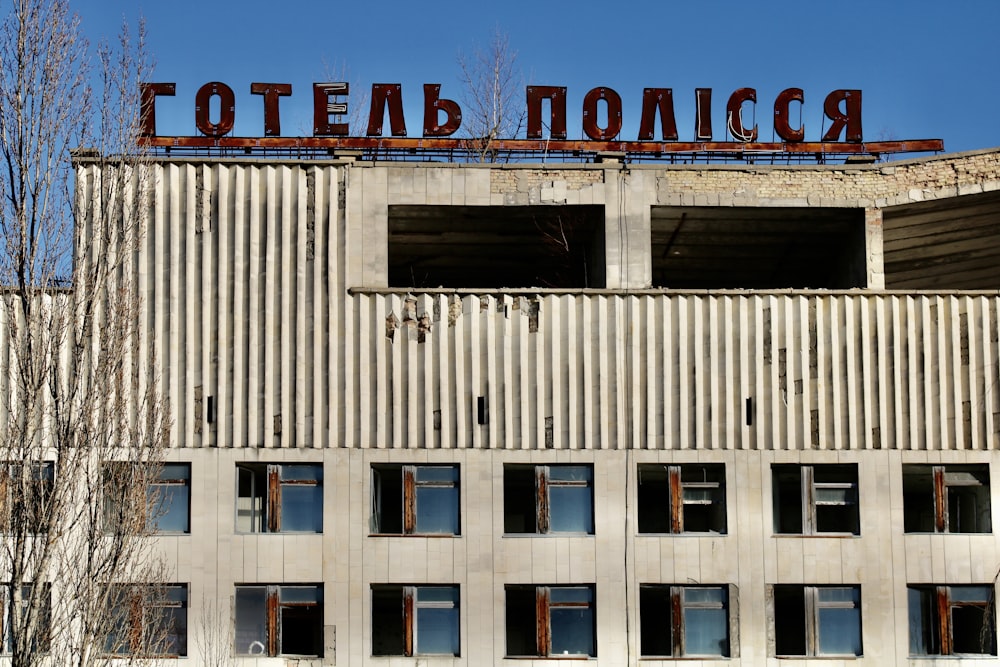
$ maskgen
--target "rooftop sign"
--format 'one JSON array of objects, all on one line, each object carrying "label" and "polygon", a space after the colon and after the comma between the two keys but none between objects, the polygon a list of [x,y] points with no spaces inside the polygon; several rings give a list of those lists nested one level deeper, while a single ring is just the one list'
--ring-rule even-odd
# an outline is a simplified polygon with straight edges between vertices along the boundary
[{"label": "rooftop sign", "polygon": [[[525,139],[505,138],[488,140],[490,150],[527,152],[542,151],[622,152],[640,154],[707,152],[743,153],[756,152],[869,154],[944,150],[941,139],[863,143],[861,90],[839,89],[826,94],[822,107],[829,124],[818,141],[806,141],[806,126],[791,127],[792,109],[806,103],[801,88],[786,88],[773,101],[773,130],[781,142],[759,142],[757,125],[746,127],[743,110],[757,106],[757,94],[755,88],[740,88],[730,93],[726,105],[726,141],[713,140],[711,88],[695,89],[694,142],[679,142],[672,88],[645,88],[642,95],[638,134],[635,140],[622,140],[622,98],[615,90],[605,87],[593,88],[582,98],[583,140],[567,140],[566,113],[566,86],[526,86],[525,97],[527,123]],[[349,110],[349,84],[345,82],[313,83],[313,135],[309,137],[281,137],[280,100],[292,94],[291,83],[251,83],[250,93],[261,97],[264,111],[262,137],[233,137],[237,98],[232,88],[221,82],[209,82],[197,91],[194,101],[195,126],[202,136],[162,137],[156,134],[156,97],[175,95],[175,83],[142,83],[142,143],[153,147],[227,148],[408,149],[473,151],[482,149],[485,139],[452,137],[462,125],[462,110],[457,102],[440,97],[441,84],[424,84],[422,138],[408,138],[400,84],[372,84],[365,137],[350,136],[350,127],[343,120]],[[214,98],[218,98],[218,118],[212,118],[209,110]],[[390,137],[384,134],[384,120],[388,112]]]}]

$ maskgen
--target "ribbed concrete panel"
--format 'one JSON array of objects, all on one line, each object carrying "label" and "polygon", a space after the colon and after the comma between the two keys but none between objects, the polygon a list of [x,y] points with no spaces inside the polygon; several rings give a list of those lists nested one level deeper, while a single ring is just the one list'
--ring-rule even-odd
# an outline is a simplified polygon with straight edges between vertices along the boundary
[{"label": "ribbed concrete panel", "polygon": [[370,335],[363,363],[354,367],[376,412],[353,446],[425,448],[446,447],[533,449],[731,449],[796,450],[821,449],[990,449],[998,444],[997,296],[973,295],[860,295],[811,293],[743,295],[473,295],[364,293],[353,296],[357,332],[388,323],[383,335]]}]

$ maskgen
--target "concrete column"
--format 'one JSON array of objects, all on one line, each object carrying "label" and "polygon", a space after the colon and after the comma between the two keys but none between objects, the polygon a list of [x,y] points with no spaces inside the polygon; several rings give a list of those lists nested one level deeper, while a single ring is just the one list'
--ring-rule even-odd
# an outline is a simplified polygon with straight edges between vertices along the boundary
[{"label": "concrete column", "polygon": [[876,208],[865,208],[865,235],[866,281],[868,289],[885,289],[884,257],[883,252],[883,229],[882,225],[883,219],[882,209]]}]

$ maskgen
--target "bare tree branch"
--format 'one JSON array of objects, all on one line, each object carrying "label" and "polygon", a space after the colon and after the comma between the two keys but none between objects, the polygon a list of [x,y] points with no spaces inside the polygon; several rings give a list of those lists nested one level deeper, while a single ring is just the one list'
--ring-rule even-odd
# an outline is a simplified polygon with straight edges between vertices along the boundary
[{"label": "bare tree branch", "polygon": [[508,36],[497,28],[486,50],[476,49],[471,56],[461,53],[458,58],[461,78],[464,87],[463,106],[463,126],[466,136],[478,142],[479,147],[477,154],[480,162],[495,162],[499,154],[493,149],[493,142],[500,138],[515,138],[525,124],[526,112],[521,97],[523,93],[523,77],[517,66],[517,53],[510,45]]}]

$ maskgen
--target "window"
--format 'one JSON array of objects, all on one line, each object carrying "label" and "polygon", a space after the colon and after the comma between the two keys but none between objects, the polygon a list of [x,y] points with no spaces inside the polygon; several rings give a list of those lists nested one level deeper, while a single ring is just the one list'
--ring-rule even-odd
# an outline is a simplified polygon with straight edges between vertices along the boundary
[{"label": "window", "polygon": [[322,657],[323,652],[322,633],[323,629],[322,588],[317,585],[241,585],[236,587],[235,604],[235,651],[237,655]]},{"label": "window", "polygon": [[237,531],[246,533],[261,532],[322,532],[322,466],[318,464],[238,464]]},{"label": "window", "polygon": [[[51,618],[51,585],[42,583],[36,591],[34,584],[12,585],[8,583],[0,585],[0,614],[2,614],[2,650],[5,655],[14,652],[15,644],[19,641],[26,645],[30,642],[35,653],[48,653],[50,644],[49,629]],[[19,600],[14,600],[14,592],[19,589]],[[36,601],[31,598],[36,594],[41,597]],[[32,625],[36,626],[34,632],[29,629]],[[34,612],[35,617],[29,616]]]},{"label": "window", "polygon": [[987,465],[903,465],[904,532],[967,533],[991,533],[991,520],[989,474]]},{"label": "window", "polygon": [[651,584],[640,586],[639,597],[640,609],[641,655],[646,657],[657,656],[669,657],[710,656],[729,657],[728,587],[714,586],[678,586]]},{"label": "window", "polygon": [[188,590],[186,585],[135,585],[113,585],[109,591],[108,603],[111,614],[111,627],[105,641],[105,652],[110,655],[132,655],[187,656],[187,624]]},{"label": "window", "polygon": [[592,468],[588,465],[556,465],[544,466],[522,465],[504,465],[504,533],[533,533],[537,534],[564,533],[594,534]]},{"label": "window", "polygon": [[640,533],[726,533],[725,485],[725,469],[723,464],[691,464],[679,465],[639,464],[638,469],[638,529]]},{"label": "window", "polygon": [[38,533],[47,532],[49,517],[48,505],[51,497],[54,478],[54,462],[33,462],[26,464],[15,462],[0,463],[0,530],[17,534]]},{"label": "window", "polygon": [[912,655],[997,655],[993,593],[992,586],[964,585],[916,585],[908,587],[908,600],[910,651]]},{"label": "window", "polygon": [[375,464],[372,468],[372,502],[371,531],[375,534],[408,535],[456,535],[460,534],[459,511],[459,468],[454,465],[419,465]]},{"label": "window", "polygon": [[798,465],[774,464],[772,468],[774,523],[776,533],[813,535],[823,533],[846,534],[859,534],[859,521],[857,497],[857,468],[856,464],[838,465]]},{"label": "window", "polygon": [[542,656],[547,657],[596,657],[594,590],[592,586],[554,586],[508,585],[506,589],[506,654],[510,657]]},{"label": "window", "polygon": [[428,586],[372,585],[372,654],[376,656],[452,655],[458,656],[460,652],[459,631],[459,588],[455,586]]},{"label": "window", "polygon": [[[141,523],[146,531],[164,533],[189,533],[191,469],[189,463],[169,463],[158,466],[156,478],[148,484],[141,482],[148,474],[143,464],[128,462],[106,462],[103,469],[104,481],[104,515],[106,528],[111,531],[125,527],[138,529],[138,525],[130,525],[133,520]],[[143,507],[135,494],[141,494],[145,488],[145,503]]]},{"label": "window", "polygon": [[860,601],[860,586],[824,586],[774,585],[772,589],[773,597],[773,616],[775,639],[775,655],[782,656],[862,655]]}]

